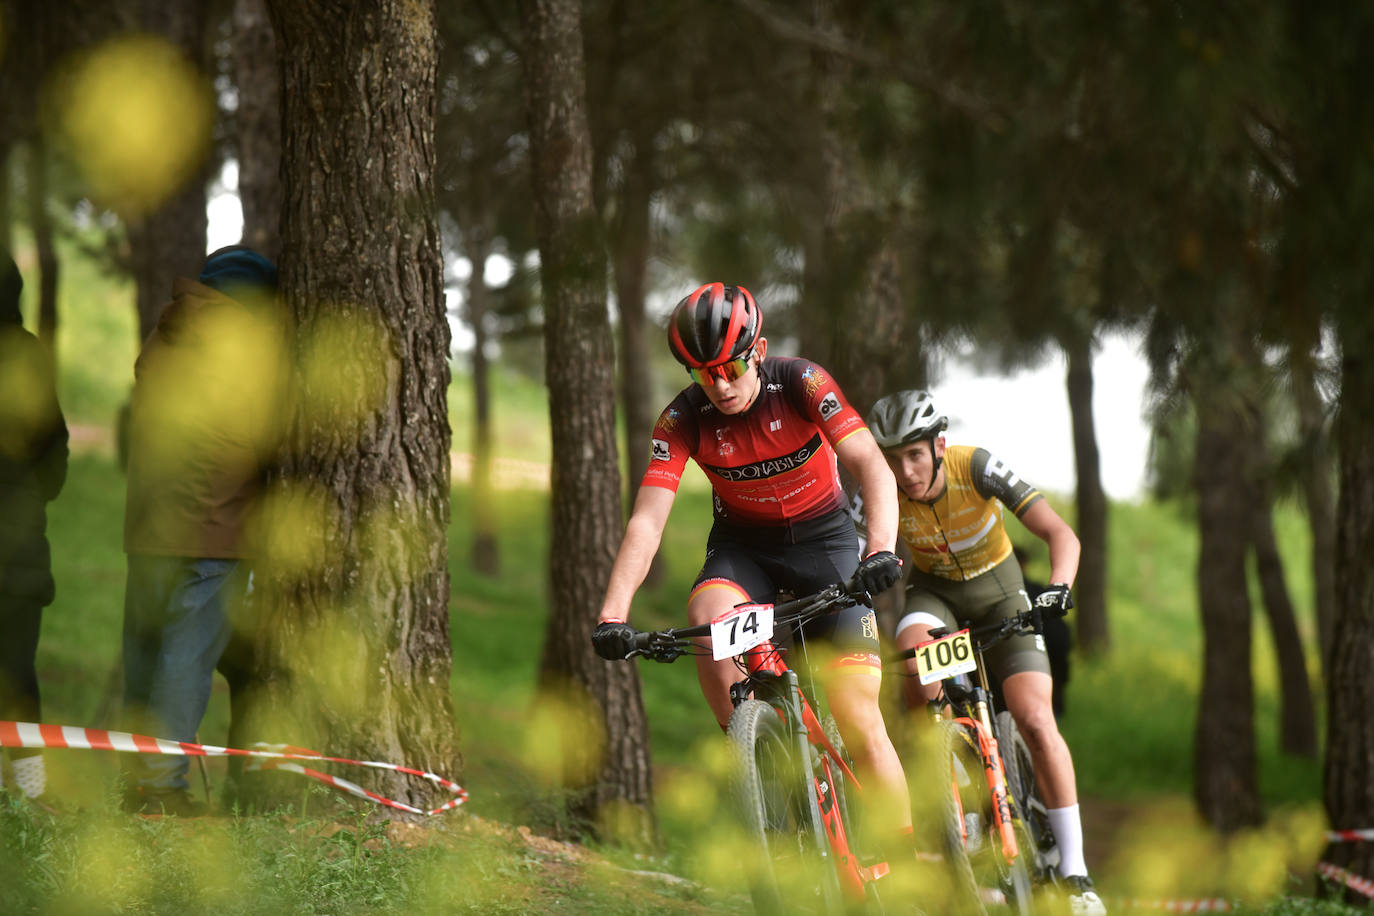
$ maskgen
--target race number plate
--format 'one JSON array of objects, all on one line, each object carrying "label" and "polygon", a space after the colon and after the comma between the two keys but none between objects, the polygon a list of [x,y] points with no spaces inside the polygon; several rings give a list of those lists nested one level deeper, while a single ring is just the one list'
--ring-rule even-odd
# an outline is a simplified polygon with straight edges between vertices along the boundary
[{"label": "race number plate", "polygon": [[738,655],[772,638],[774,627],[774,606],[770,604],[744,604],[735,607],[710,622],[713,659],[722,660]]},{"label": "race number plate", "polygon": [[924,685],[975,670],[977,665],[973,652],[968,630],[964,629],[921,644],[915,648],[920,683]]}]

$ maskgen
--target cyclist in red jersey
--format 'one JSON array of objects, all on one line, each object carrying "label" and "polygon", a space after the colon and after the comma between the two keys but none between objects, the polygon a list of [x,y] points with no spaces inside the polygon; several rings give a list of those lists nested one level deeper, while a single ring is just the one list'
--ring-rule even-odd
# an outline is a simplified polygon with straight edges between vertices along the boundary
[{"label": "cyclist in red jersey", "polygon": [[[760,309],[747,289],[712,282],[697,289],[678,304],[669,321],[669,347],[694,380],[661,414],[653,432],[652,455],[615,561],[592,642],[606,659],[623,659],[629,651],[631,602],[657,550],[688,458],[695,460],[713,484],[714,518],[703,566],[687,603],[690,623],[705,624],[742,602],[770,602],[781,589],[803,596],[855,575],[875,595],[897,581],[895,480],[871,433],[825,369],[804,359],[768,358]],[[823,619],[815,636],[829,639],[840,652],[826,673],[827,700],[858,768],[881,799],[874,816],[894,836],[911,833],[906,781],[879,711],[880,664],[876,621],[870,609],[858,605]],[[720,726],[725,728],[733,711],[728,689],[740,676],[731,660],[716,662],[707,655],[695,657],[701,689]],[[871,553],[861,561],[837,467],[839,461],[855,476],[869,505],[867,531]]]}]

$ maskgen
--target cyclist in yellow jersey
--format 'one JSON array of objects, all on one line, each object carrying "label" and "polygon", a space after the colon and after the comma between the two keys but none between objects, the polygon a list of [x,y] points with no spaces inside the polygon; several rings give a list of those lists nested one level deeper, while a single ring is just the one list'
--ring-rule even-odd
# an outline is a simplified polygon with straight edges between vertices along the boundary
[{"label": "cyclist in yellow jersey", "polygon": [[[1052,584],[1036,598],[1038,607],[1060,611],[1066,609],[1080,554],[1079,539],[1039,491],[984,449],[946,444],[947,417],[939,414],[928,391],[906,390],[879,399],[868,416],[868,424],[893,471],[898,486],[899,536],[914,559],[904,607],[893,637],[899,649],[909,649],[929,639],[930,629],[970,621],[976,625],[994,622],[1031,607],[1003,520],[1006,508],[1049,547]],[[1074,916],[1106,913],[1087,873],[1072,758],[1052,711],[1052,678],[1041,634],[1008,639],[988,653],[989,668],[1001,681],[1006,704],[1027,743],[1061,857],[1060,872],[1070,889],[1070,902]],[[919,685],[913,660],[903,689],[908,707],[919,708],[938,695],[941,684]],[[852,514],[863,520],[862,502],[856,501]]]}]

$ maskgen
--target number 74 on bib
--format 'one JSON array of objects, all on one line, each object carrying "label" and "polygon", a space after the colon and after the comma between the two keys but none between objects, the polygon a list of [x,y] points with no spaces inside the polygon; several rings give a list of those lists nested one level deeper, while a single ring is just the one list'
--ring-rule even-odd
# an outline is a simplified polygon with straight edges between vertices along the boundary
[{"label": "number 74 on bib", "polygon": [[770,604],[741,604],[724,613],[710,622],[713,659],[717,661],[733,657],[759,645],[772,638],[774,630],[774,606]]}]

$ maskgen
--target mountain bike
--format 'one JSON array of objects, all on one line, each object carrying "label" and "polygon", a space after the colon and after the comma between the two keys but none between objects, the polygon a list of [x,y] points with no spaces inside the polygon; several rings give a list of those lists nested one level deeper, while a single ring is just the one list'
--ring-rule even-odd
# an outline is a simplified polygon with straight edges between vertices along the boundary
[{"label": "mountain bike", "polygon": [[[861,587],[852,582],[832,585],[811,596],[776,604],[740,604],[708,624],[635,633],[630,654],[669,663],[684,655],[713,654],[716,659],[733,658],[745,676],[729,691],[734,708],[726,733],[734,755],[731,790],[746,835],[766,853],[751,864],[747,877],[755,907],[759,913],[841,913],[863,908],[882,912],[875,882],[889,871],[886,861],[863,862],[853,848],[854,824],[848,798],[861,790],[831,716],[818,717],[815,687],[809,664],[791,667],[773,638],[788,639],[806,660],[804,623],[868,597]],[[710,650],[692,641],[707,636],[713,640]]]},{"label": "mountain bike", "polygon": [[1040,632],[1039,609],[1030,609],[1000,622],[951,632],[946,627],[931,630],[931,639],[895,656],[901,660],[916,658],[920,683],[942,682],[942,696],[929,704],[936,730],[936,785],[949,787],[948,798],[942,798],[940,840],[963,910],[977,914],[987,912],[987,904],[1023,916],[1033,914],[1036,892],[1057,886],[1059,853],[1051,831],[1046,806],[1037,787],[1029,750],[1009,711],[994,708],[984,656],[989,649],[1010,636]]}]

